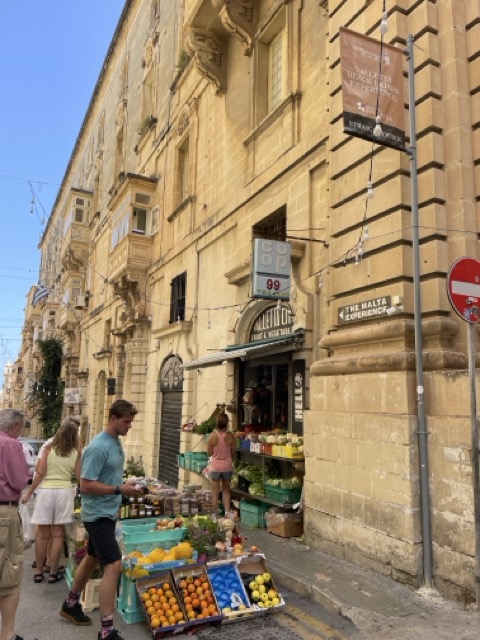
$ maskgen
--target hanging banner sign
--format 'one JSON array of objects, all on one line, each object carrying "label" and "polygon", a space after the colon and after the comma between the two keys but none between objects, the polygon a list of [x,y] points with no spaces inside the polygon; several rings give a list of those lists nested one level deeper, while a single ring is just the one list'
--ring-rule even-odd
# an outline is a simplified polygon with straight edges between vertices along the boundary
[{"label": "hanging banner sign", "polygon": [[[342,80],[344,133],[367,139],[381,145],[393,147],[405,151],[405,122],[404,103],[403,50],[347,29],[340,26],[340,51]],[[382,133],[379,137],[373,135],[377,115],[380,116]]]}]

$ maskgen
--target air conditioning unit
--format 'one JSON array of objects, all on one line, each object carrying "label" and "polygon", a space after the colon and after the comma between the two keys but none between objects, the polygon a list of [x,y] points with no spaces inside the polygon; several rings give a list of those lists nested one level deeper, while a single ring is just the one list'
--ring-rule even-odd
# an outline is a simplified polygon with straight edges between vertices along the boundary
[{"label": "air conditioning unit", "polygon": [[83,295],[77,295],[74,301],[74,305],[76,309],[84,309],[87,305],[86,301],[86,297]]}]

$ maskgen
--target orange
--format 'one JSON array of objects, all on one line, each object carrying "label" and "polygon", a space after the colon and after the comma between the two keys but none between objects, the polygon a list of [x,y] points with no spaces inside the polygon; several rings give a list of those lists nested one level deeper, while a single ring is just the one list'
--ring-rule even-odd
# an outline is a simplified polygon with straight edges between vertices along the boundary
[{"label": "orange", "polygon": [[175,617],[176,621],[180,621],[183,620],[183,613],[181,611],[177,611],[176,613],[175,611]]},{"label": "orange", "polygon": [[149,599],[144,602],[145,606],[147,609],[153,605],[153,603],[151,599]]},{"label": "orange", "polygon": [[188,576],[186,579],[187,583],[193,583],[194,579],[193,576]]},{"label": "orange", "polygon": [[205,598],[206,596],[207,598],[212,596],[212,592],[208,589],[204,591]]},{"label": "orange", "polygon": [[148,589],[148,593],[151,594],[156,594],[156,592],[157,592],[155,587],[152,587]]},{"label": "orange", "polygon": [[187,588],[188,592],[190,593],[194,593],[195,591],[195,586],[193,584],[189,584]]},{"label": "orange", "polygon": [[196,590],[197,595],[202,595],[203,593],[203,591],[202,587],[198,587]]},{"label": "orange", "polygon": [[190,596],[186,596],[184,599],[184,603],[187,604],[191,603],[192,602],[192,598]]},{"label": "orange", "polygon": [[216,614],[216,608],[214,604],[212,604],[208,606],[208,609],[209,613],[214,614]]},{"label": "orange", "polygon": [[147,609],[147,614],[150,616],[154,615],[156,613],[156,609],[152,606]]},{"label": "orange", "polygon": [[165,615],[168,619],[174,615],[174,612],[170,609],[169,609],[165,611]]},{"label": "orange", "polygon": [[166,620],[162,622],[161,625],[163,627],[171,626],[170,625],[170,623]]},{"label": "orange", "polygon": [[151,601],[154,602],[158,602],[159,600],[159,596],[156,594],[152,594],[151,597]]},{"label": "orange", "polygon": [[162,608],[162,604],[159,602],[155,602],[153,605],[153,608],[154,606],[155,610],[159,610],[159,609],[163,611]]},{"label": "orange", "polygon": [[159,596],[163,596],[164,594],[164,590],[160,588],[158,588],[157,591],[157,595]]},{"label": "orange", "polygon": [[168,618],[168,620],[169,624],[174,625],[175,625],[177,621],[174,615],[173,615]]},{"label": "orange", "polygon": [[213,597],[209,596],[206,596],[206,602],[209,604],[213,604],[214,602]]},{"label": "orange", "polygon": [[198,577],[196,580],[195,578],[193,584],[197,587],[199,587],[201,585],[201,581]]},{"label": "orange", "polygon": [[162,603],[162,608],[164,611],[168,611],[168,610],[170,607],[171,606],[167,603]]},{"label": "orange", "polygon": [[167,600],[166,596],[163,595],[159,597],[159,602],[164,603],[168,602],[167,601]]},{"label": "orange", "polygon": [[166,590],[164,594],[167,599],[172,597],[174,595],[172,591],[170,590]]},{"label": "orange", "polygon": [[209,606],[208,603],[204,600],[200,602],[200,605],[201,609],[209,608],[207,607]]},{"label": "orange", "polygon": [[180,610],[179,605],[175,603],[171,606],[171,610],[175,613],[179,611]]},{"label": "orange", "polygon": [[192,610],[187,612],[187,617],[190,619],[195,619],[196,617],[196,613]]},{"label": "orange", "polygon": [[208,578],[206,574],[201,574],[199,577],[200,581],[203,583],[208,581]]},{"label": "orange", "polygon": [[150,594],[146,591],[141,594],[141,600],[144,602],[150,599]]},{"label": "orange", "polygon": [[163,585],[162,583],[162,588],[164,591],[169,590],[170,590],[170,584],[168,583],[164,583]]},{"label": "orange", "polygon": [[179,581],[179,588],[184,589],[186,589],[188,583],[187,582],[185,579],[183,579]]},{"label": "orange", "polygon": [[200,601],[198,599],[194,599],[193,601],[192,599],[192,605],[194,609],[198,608],[200,605]]},{"label": "orange", "polygon": [[150,626],[153,628],[159,627],[161,623],[160,624],[160,619],[157,617],[152,617],[150,622]]},{"label": "orange", "polygon": [[177,603],[177,599],[173,596],[171,597],[170,597],[168,601],[170,605],[176,604]]}]

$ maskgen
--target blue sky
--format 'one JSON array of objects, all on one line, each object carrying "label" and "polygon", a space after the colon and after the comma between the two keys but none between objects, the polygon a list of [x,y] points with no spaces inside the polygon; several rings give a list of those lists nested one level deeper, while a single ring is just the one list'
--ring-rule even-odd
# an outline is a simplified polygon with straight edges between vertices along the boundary
[{"label": "blue sky", "polygon": [[124,0],[0,0],[0,22],[3,26],[0,41],[0,77],[2,81],[2,95],[0,103],[0,218],[3,222],[3,231],[0,235],[0,287],[2,303],[0,309],[0,386],[3,386],[3,369],[6,362],[14,360],[20,348],[26,296],[31,286],[37,282],[40,260],[38,243],[54,202],[109,45],[124,5]]}]

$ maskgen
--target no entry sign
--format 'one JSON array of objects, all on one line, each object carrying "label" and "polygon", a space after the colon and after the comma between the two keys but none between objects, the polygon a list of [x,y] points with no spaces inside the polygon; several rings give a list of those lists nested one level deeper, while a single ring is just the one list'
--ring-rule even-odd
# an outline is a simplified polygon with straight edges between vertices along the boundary
[{"label": "no entry sign", "polygon": [[480,261],[476,259],[468,257],[464,257],[456,261],[451,267],[447,276],[447,290],[450,301],[454,309],[461,318],[475,325],[480,322]]}]

